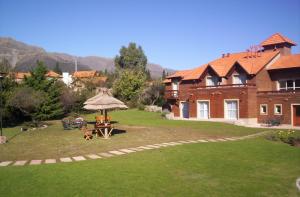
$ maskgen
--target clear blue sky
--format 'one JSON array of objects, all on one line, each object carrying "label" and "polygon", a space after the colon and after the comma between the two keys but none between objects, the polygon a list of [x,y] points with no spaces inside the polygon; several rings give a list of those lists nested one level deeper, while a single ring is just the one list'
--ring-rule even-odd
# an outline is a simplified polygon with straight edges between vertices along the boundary
[{"label": "clear blue sky", "polygon": [[[251,45],[258,43],[274,33],[279,32],[300,44],[300,0],[239,0],[233,1],[209,0],[205,1],[197,0],[151,0],[145,1],[139,0],[48,0],[0,0],[0,36],[8,36],[27,43],[40,46],[49,51],[64,52],[79,56],[96,55],[107,57],[114,57],[122,45],[126,45],[130,42],[135,42],[143,47],[149,62],[154,62],[173,69],[186,69],[195,67],[221,56],[222,53],[244,51]],[[296,46],[292,52],[300,53],[300,47]]]}]

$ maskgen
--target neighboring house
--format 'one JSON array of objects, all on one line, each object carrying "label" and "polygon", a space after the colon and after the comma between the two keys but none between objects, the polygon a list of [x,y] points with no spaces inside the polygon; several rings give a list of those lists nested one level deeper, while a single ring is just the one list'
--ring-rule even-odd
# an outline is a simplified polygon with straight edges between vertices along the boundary
[{"label": "neighboring house", "polygon": [[67,72],[63,72],[62,75],[62,81],[69,87],[70,87],[73,81],[72,76],[73,75],[71,75]]},{"label": "neighboring house", "polygon": [[189,119],[231,121],[241,124],[252,124],[279,121],[283,124],[287,124],[295,126],[300,126],[300,54],[291,54],[291,47],[297,45],[293,41],[285,37],[278,33],[276,33],[261,43],[259,50],[253,50],[245,52],[223,54],[222,57],[192,70],[179,71],[167,77],[164,82],[166,86],[165,98],[171,109],[175,117]]},{"label": "neighboring house", "polygon": [[16,81],[14,82],[21,83],[24,79],[26,77],[28,77],[32,75],[28,72],[14,72],[16,73],[11,73],[11,77]]},{"label": "neighboring house", "polygon": [[[18,83],[21,83],[25,78],[26,77],[32,76],[30,72],[13,72],[12,74],[11,72],[11,77],[15,79],[14,80]],[[45,75],[46,78],[49,79],[56,79],[61,80],[62,78],[62,76],[55,72],[50,70],[51,71],[48,71]]]},{"label": "neighboring house", "polygon": [[45,74],[45,75],[47,79],[55,79],[62,80],[62,76],[59,74],[51,70],[49,71]]},{"label": "neighboring house", "polygon": [[96,88],[102,87],[107,80],[107,77],[100,76],[98,72],[96,71],[75,71],[73,75],[73,80],[72,84],[74,91],[80,91],[86,88],[87,84],[88,84],[95,87]]}]

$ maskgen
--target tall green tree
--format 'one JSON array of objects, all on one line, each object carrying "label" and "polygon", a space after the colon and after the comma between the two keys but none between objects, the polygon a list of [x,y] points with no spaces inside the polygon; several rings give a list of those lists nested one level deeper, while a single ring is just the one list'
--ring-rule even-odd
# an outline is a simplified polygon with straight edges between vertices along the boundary
[{"label": "tall green tree", "polygon": [[51,119],[59,117],[64,114],[62,103],[60,100],[63,84],[59,82],[55,79],[46,79],[45,74],[47,73],[47,69],[45,65],[41,62],[37,61],[37,67],[33,70],[31,72],[31,76],[25,78],[25,86],[31,87],[32,88],[37,91],[45,92],[44,96],[43,101],[39,106],[39,107],[34,115],[36,119],[43,120]]},{"label": "tall green tree", "polygon": [[0,62],[0,72],[5,73],[6,73],[6,76],[2,79],[1,83],[2,91],[0,91],[0,99],[1,103],[0,104],[2,112],[3,124],[4,126],[13,125],[17,123],[19,118],[17,115],[15,110],[11,109],[8,103],[8,102],[11,97],[13,93],[15,88],[17,87],[17,83],[14,80],[14,79],[13,75],[9,75],[9,74],[12,69],[11,65],[7,59],[3,58]]},{"label": "tall green tree", "polygon": [[165,70],[163,70],[162,75],[162,79],[164,80],[165,79],[167,75]]},{"label": "tall green tree", "polygon": [[140,71],[135,71],[127,69],[120,73],[119,77],[116,79],[113,85],[113,92],[115,96],[126,102],[132,101],[133,103],[138,100],[137,99],[143,88],[145,86],[146,78],[145,74]]},{"label": "tall green tree", "polygon": [[128,47],[123,46],[119,51],[120,55],[117,55],[115,58],[115,64],[116,68],[121,69],[130,69],[139,70],[143,72],[146,70],[147,60],[147,58],[141,46],[137,46],[136,43],[129,43]]}]

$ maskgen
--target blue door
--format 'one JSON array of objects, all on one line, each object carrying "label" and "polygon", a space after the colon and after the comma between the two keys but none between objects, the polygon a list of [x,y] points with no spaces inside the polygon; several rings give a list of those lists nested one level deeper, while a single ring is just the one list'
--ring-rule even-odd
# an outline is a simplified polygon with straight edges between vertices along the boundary
[{"label": "blue door", "polygon": [[181,112],[182,118],[189,118],[189,103],[187,102],[181,102]]}]

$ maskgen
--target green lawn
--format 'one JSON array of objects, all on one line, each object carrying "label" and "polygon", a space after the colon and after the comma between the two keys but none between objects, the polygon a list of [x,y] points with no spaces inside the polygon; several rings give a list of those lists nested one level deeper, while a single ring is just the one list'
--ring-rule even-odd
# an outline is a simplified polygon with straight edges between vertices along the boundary
[{"label": "green lawn", "polygon": [[[295,181],[300,175],[300,149],[280,142],[270,141],[262,138],[230,142],[188,144],[134,153],[111,158],[68,163],[44,164],[39,166],[7,167],[0,167],[0,196],[7,196],[223,196],[227,197],[242,196],[276,196],[280,197],[289,196],[300,196],[300,192],[296,190]],[[3,129],[5,134],[11,141],[0,146],[0,161],[8,160],[60,158],[66,156],[76,156],[150,144],[172,141],[231,136],[241,136],[263,131],[267,129],[248,128],[222,123],[182,121],[172,121],[161,118],[159,113],[152,113],[135,110],[119,111],[111,113],[113,120],[118,121],[117,128],[126,132],[114,135],[109,140],[97,139],[86,141],[82,138],[82,134],[79,130],[63,131],[60,121],[51,121],[48,129],[24,132],[19,132],[20,127]],[[95,114],[84,115],[89,121],[93,121]]]},{"label": "green lawn", "polygon": [[295,186],[295,179],[300,176],[300,149],[282,143],[269,141],[262,139],[252,139],[243,141],[210,143],[192,144],[146,151],[107,159],[103,159],[64,164],[52,164],[39,166],[11,167],[0,168],[0,175],[1,179],[0,192],[3,196],[221,196],[225,197],[244,196],[275,196],[282,197],[287,196],[291,197],[300,195]]},{"label": "green lawn", "polygon": [[[170,120],[163,119],[159,113],[153,113],[136,110],[128,110],[124,111],[117,111],[110,113],[113,119],[119,123],[114,126],[122,132],[113,136],[109,140],[99,139],[95,139],[88,141],[84,141],[82,132],[78,130],[67,131],[63,130],[62,126],[60,121],[50,121],[50,125],[47,129],[23,132],[21,134],[19,127],[4,129],[4,134],[8,137],[9,141],[7,144],[1,145],[0,152],[0,161],[7,160],[60,158],[66,156],[75,156],[84,154],[95,153],[117,149],[133,147],[150,144],[174,141],[193,139],[221,137],[240,136],[246,135],[266,130],[267,129],[248,128],[222,123]],[[90,121],[94,121],[95,113],[84,116]],[[92,128],[93,124],[88,126]]]}]

